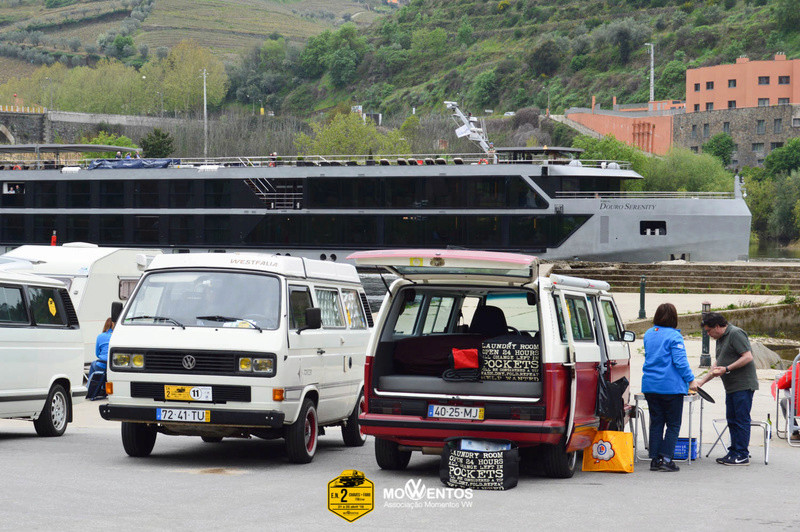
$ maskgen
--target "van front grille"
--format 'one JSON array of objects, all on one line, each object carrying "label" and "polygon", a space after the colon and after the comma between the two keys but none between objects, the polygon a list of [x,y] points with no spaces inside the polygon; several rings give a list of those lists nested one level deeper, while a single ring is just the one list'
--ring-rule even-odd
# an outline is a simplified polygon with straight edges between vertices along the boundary
[{"label": "van front grille", "polygon": [[110,356],[113,360],[114,352],[129,353],[143,353],[145,359],[144,368],[140,369],[123,368],[113,367],[113,371],[121,372],[144,373],[180,374],[189,375],[233,375],[247,377],[270,377],[274,375],[238,371],[239,358],[245,357],[256,358],[273,358],[273,364],[277,364],[276,355],[269,353],[235,352],[225,351],[171,350],[145,350],[120,347],[112,350]]},{"label": "van front grille", "polygon": [[[251,402],[251,388],[248,386],[226,385],[218,385],[198,384],[193,386],[210,386],[212,389],[212,403],[226,403],[227,401],[244,402]],[[140,398],[150,398],[160,401],[164,401],[164,385],[170,383],[137,382],[135,381],[131,383],[131,397]],[[192,403],[198,403],[201,401],[192,401]]]}]

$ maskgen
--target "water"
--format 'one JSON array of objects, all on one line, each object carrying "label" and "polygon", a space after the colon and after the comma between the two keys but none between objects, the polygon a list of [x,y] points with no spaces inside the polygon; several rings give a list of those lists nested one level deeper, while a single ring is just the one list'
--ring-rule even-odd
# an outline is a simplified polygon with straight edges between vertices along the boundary
[{"label": "water", "polygon": [[787,248],[774,243],[760,243],[758,244],[751,244],[749,250],[749,256],[753,259],[800,259],[800,247]]}]

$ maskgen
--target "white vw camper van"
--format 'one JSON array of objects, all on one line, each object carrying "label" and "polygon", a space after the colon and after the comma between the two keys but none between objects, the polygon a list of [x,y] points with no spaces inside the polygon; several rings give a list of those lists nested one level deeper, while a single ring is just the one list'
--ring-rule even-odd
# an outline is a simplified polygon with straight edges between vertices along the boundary
[{"label": "white vw camper van", "polygon": [[41,436],[61,436],[72,419],[72,398],[86,395],[86,389],[82,386],[83,370],[83,345],[77,315],[64,285],[59,281],[34,275],[0,271],[0,418],[19,418],[33,420],[36,432]]},{"label": "white vw camper van", "polygon": [[205,442],[216,442],[226,437],[284,438],[289,460],[302,463],[313,460],[321,427],[340,425],[346,446],[360,446],[366,441],[357,421],[363,409],[364,359],[373,321],[357,272],[352,265],[294,257],[252,253],[159,255],[151,263],[122,312],[111,340],[108,371],[109,404],[99,407],[103,418],[122,422],[122,443],[130,456],[148,456],[153,449],[157,434],[201,436]]}]

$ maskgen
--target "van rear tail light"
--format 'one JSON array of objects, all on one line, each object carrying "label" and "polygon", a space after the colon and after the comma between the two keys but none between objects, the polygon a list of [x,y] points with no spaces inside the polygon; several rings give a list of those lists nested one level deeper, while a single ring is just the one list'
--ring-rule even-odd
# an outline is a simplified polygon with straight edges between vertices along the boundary
[{"label": "van rear tail light", "polygon": [[112,395],[113,393],[113,382],[109,382],[108,380],[105,384],[105,390],[107,395]]},{"label": "van rear tail light", "polygon": [[273,388],[273,401],[280,402],[278,401],[283,401],[285,396],[285,390],[282,388]]}]

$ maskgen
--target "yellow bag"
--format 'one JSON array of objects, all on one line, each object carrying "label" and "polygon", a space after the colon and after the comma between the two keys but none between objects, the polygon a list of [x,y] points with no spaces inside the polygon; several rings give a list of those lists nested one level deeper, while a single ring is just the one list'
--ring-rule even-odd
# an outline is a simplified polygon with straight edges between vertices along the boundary
[{"label": "yellow bag", "polygon": [[592,445],[583,450],[583,471],[605,471],[630,473],[634,471],[634,457],[633,434],[628,432],[614,431],[598,431],[595,436]]}]

